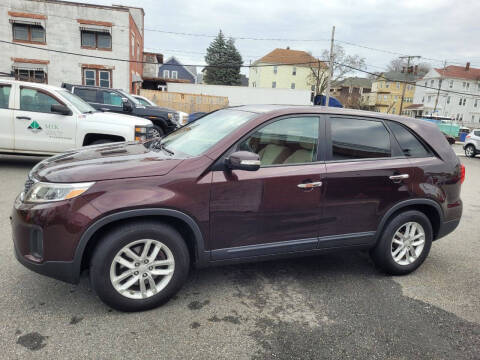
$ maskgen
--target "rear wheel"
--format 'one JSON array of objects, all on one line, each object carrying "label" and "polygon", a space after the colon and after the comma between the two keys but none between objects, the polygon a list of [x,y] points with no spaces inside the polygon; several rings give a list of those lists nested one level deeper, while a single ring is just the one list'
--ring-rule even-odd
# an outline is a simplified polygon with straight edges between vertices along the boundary
[{"label": "rear wheel", "polygon": [[468,157],[475,157],[476,153],[476,150],[474,146],[470,144],[465,147],[465,155]]},{"label": "rear wheel", "polygon": [[410,273],[417,269],[425,260],[430,250],[433,238],[433,233],[430,221],[426,215],[419,211],[411,210],[399,214],[389,222],[386,226],[380,239],[377,245],[371,252],[372,259],[376,265],[388,274],[397,275],[402,275]]},{"label": "rear wheel", "polygon": [[125,311],[140,311],[154,308],[168,301],[181,287],[185,281],[188,274],[189,264],[189,252],[181,235],[174,229],[167,225],[143,221],[119,227],[107,233],[96,248],[90,264],[90,275],[92,286],[100,298],[108,305],[118,310]]}]

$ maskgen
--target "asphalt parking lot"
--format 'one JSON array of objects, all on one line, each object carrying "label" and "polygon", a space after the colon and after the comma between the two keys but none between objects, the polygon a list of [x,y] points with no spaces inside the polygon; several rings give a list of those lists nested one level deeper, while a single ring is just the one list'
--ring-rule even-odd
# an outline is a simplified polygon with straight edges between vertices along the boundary
[{"label": "asphalt parking lot", "polygon": [[[174,299],[162,307],[148,312],[127,314],[108,309],[92,292],[85,276],[78,286],[63,283],[34,273],[18,264],[13,254],[9,217],[14,198],[21,191],[27,172],[39,159],[33,158],[0,156],[0,178],[3,190],[0,194],[0,289],[0,358],[141,359],[344,359],[480,359],[480,157],[472,159],[460,157],[466,168],[466,179],[462,189],[464,213],[460,226],[454,233],[434,244],[429,257],[422,267],[412,274],[404,277],[388,277],[378,272],[364,252],[331,253],[307,258],[231,266],[192,271],[187,284]],[[461,155],[462,149],[455,144],[455,151]]]}]

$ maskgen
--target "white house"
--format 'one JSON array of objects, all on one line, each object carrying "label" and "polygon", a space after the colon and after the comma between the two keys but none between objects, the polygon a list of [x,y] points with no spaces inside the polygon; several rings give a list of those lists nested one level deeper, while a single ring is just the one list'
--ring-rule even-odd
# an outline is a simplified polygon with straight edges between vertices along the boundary
[{"label": "white house", "polygon": [[414,116],[417,115],[432,115],[445,116],[472,125],[480,123],[480,69],[472,68],[468,62],[465,67],[451,65],[444,68],[436,68],[432,69],[421,79],[416,82],[416,85],[413,104],[405,109],[405,114]]},{"label": "white house", "polygon": [[[59,85],[63,82],[119,88],[135,93],[140,86],[143,69],[144,10],[140,8],[117,6],[109,6],[53,0],[3,0],[0,9],[0,39],[9,43],[1,43],[2,55],[0,59],[0,72],[10,74],[17,79]],[[126,59],[131,61],[117,61],[112,59]],[[102,58],[86,57],[90,55]],[[57,52],[45,51],[56,50]],[[75,53],[68,54],[62,52]]]}]

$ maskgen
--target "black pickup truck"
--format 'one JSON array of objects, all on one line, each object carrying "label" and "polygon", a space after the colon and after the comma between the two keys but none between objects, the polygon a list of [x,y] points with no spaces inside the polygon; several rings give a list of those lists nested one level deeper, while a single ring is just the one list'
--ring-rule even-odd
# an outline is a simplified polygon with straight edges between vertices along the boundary
[{"label": "black pickup truck", "polygon": [[79,85],[75,85],[63,83],[62,87],[83,99],[96,109],[102,111],[116,112],[145,118],[153,122],[154,127],[153,134],[155,137],[165,135],[175,130],[178,126],[179,115],[175,110],[159,107],[146,107],[131,95],[120,89],[114,89],[102,87]]}]

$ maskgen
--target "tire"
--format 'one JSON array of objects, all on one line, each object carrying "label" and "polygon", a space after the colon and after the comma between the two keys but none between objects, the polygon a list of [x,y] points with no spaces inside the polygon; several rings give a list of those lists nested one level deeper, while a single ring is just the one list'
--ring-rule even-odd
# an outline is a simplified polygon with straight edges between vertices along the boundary
[{"label": "tire", "polygon": [[[155,125],[153,127],[153,138],[159,137],[163,137],[165,134],[164,130],[159,126]],[[154,133],[155,132],[159,135],[157,135]]]},{"label": "tire", "polygon": [[106,139],[101,139],[93,141],[90,145],[98,145],[103,144],[112,143],[113,141]]},{"label": "tire", "polygon": [[[114,228],[102,237],[93,254],[90,264],[90,279],[93,289],[104,303],[117,310],[129,312],[147,310],[160,306],[169,300],[182,287],[188,275],[190,260],[188,249],[182,236],[173,228],[164,224],[148,221],[138,221]],[[161,261],[165,262],[172,258],[174,262],[165,268],[154,268],[151,274],[147,267],[151,264],[143,264],[145,257],[135,261],[123,252],[121,258],[128,259],[130,268],[125,267],[113,259],[118,259],[118,254],[127,246],[134,246],[130,249],[138,255],[143,249],[142,244],[147,241],[153,241],[149,248],[153,251],[154,245],[163,245],[153,261],[157,262]],[[138,278],[129,288],[122,293],[115,288],[112,278],[116,279],[115,275],[125,274],[125,271],[136,271],[135,275],[130,275],[120,282],[117,287],[126,286],[125,284]],[[158,292],[152,291],[155,287],[151,286],[150,279],[158,283]],[[170,273],[164,276],[152,273],[162,271]],[[140,281],[144,281],[144,294],[141,290]],[[140,241],[140,245],[134,245]],[[150,251],[151,257],[154,254]]]},{"label": "tire", "polygon": [[465,154],[467,157],[471,157],[471,158],[475,157],[476,153],[476,150],[474,146],[470,144],[465,147]]},{"label": "tire", "polygon": [[[403,275],[411,273],[419,267],[427,257],[430,250],[433,238],[433,233],[432,226],[429,219],[424,213],[413,210],[400,213],[388,222],[377,244],[370,253],[373,260],[376,266],[386,273],[392,275]],[[420,244],[417,246],[412,246],[411,240],[407,241],[395,235],[399,232],[405,231],[408,223],[417,223],[416,228],[419,232],[415,232],[415,237],[423,233],[424,237],[423,247],[420,249],[422,237],[413,241],[413,245]],[[413,253],[416,257],[405,254],[400,260],[396,261],[393,256],[401,257],[403,251],[407,251],[406,248],[411,249],[407,254]],[[404,245],[411,245],[402,247],[398,242],[404,242]]]}]

